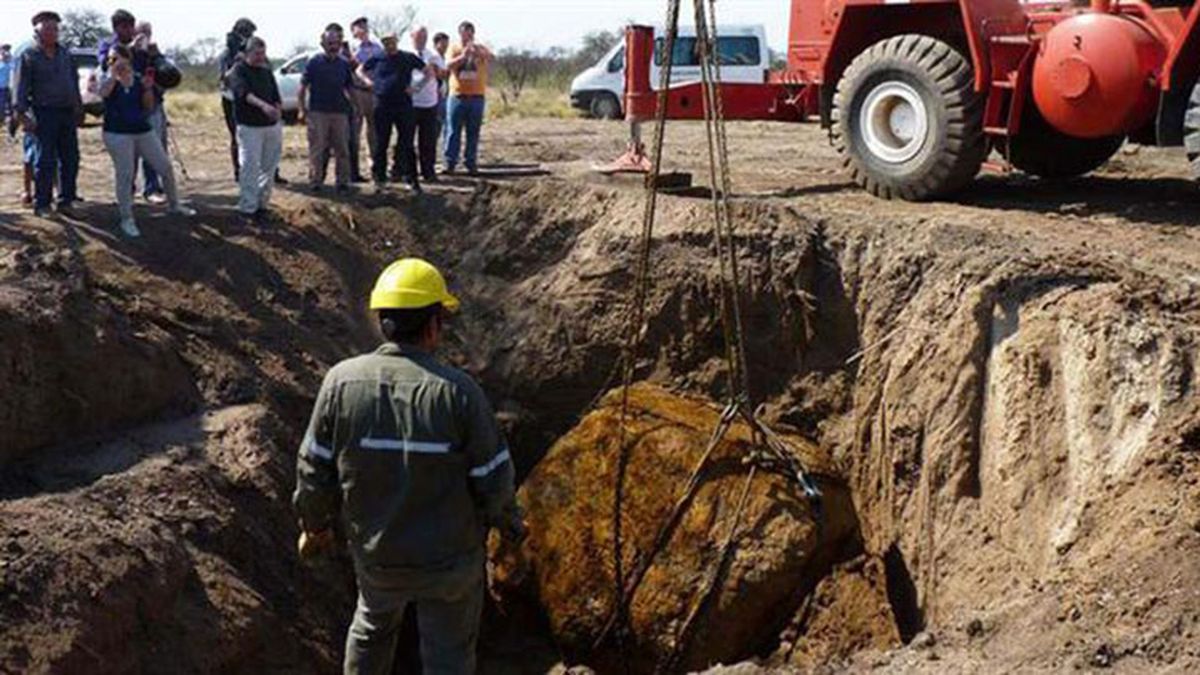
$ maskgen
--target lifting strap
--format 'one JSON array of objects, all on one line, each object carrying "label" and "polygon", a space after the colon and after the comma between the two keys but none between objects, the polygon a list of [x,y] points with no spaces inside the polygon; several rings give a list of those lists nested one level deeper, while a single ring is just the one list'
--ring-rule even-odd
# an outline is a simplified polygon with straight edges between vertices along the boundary
[{"label": "lifting strap", "polygon": [[671,653],[656,668],[660,673],[674,670],[694,631],[695,625],[727,571],[751,486],[759,469],[782,473],[795,481],[805,494],[820,527],[820,491],[792,449],[760,420],[761,409],[754,408],[746,355],[741,303],[741,276],[730,199],[732,185],[722,96],[714,0],[694,0],[697,45],[703,94],[713,217],[714,251],[719,261],[719,290],[729,400],[682,493],[665,522],[660,526],[649,550],[635,554],[631,570],[625,570],[623,528],[624,480],[628,463],[627,425],[629,417],[629,393],[635,374],[637,357],[644,334],[650,284],[651,254],[666,127],[668,97],[678,33],[681,0],[668,0],[654,137],[651,148],[651,170],[645,182],[645,200],[636,273],[622,355],[622,388],[618,452],[612,507],[614,591],[612,609],[593,647],[614,636],[628,673],[630,628],[629,609],[635,593],[658,553],[666,547],[702,484],[710,458],[739,418],[751,431],[754,449],[744,460],[750,467],[729,528],[717,554],[717,564],[710,569],[695,600],[674,638]]}]

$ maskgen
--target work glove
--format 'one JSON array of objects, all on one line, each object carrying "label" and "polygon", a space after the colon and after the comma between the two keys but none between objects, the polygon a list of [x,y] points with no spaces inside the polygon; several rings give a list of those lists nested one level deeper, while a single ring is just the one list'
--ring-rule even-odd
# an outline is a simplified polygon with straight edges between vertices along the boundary
[{"label": "work glove", "polygon": [[334,534],[332,529],[328,529],[317,532],[312,532],[302,531],[298,541],[298,551],[301,559],[312,559],[323,555],[332,549],[334,545]]},{"label": "work glove", "polygon": [[528,535],[529,531],[522,509],[515,503],[505,509],[501,521],[496,527],[505,541],[511,544],[520,545]]}]

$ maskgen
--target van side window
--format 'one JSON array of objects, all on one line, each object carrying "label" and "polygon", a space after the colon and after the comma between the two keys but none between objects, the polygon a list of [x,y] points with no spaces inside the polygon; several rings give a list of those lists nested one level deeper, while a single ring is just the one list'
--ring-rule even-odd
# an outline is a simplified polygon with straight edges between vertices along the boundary
[{"label": "van side window", "polygon": [[721,65],[738,66],[754,66],[760,64],[761,55],[758,37],[748,36],[740,37],[718,37],[717,48]]},{"label": "van side window", "polygon": [[[699,66],[699,59],[697,51],[697,40],[693,37],[677,37],[674,44],[673,67],[694,67]],[[655,44],[655,65],[662,68],[665,64],[664,38],[657,38]]]},{"label": "van side window", "polygon": [[607,69],[608,73],[618,73],[623,71],[625,67],[625,50],[623,47],[614,55],[608,64]]},{"label": "van side window", "polygon": [[[759,39],[754,36],[732,36],[730,37],[718,37],[717,44],[719,63],[723,66],[760,66],[761,58]],[[674,46],[674,67],[696,67],[700,65],[697,39],[693,37],[677,37]],[[664,52],[664,38],[657,38],[655,44],[655,65],[661,67],[665,65]]]}]

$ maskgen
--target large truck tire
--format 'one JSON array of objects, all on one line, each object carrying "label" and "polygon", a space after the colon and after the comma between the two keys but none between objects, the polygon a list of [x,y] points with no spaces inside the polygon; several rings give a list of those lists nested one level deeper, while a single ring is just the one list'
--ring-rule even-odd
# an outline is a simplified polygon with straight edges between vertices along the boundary
[{"label": "large truck tire", "polygon": [[1193,88],[1184,119],[1184,144],[1193,177],[1200,182],[1200,81]]},{"label": "large truck tire", "polygon": [[833,141],[854,181],[878,197],[920,201],[948,195],[974,180],[986,156],[987,144],[982,128],[983,98],[975,92],[972,63],[951,45],[925,35],[907,34],[880,41],[856,57],[841,76],[833,101]]},{"label": "large truck tire", "polygon": [[1031,101],[1026,104],[1019,133],[1007,140],[1001,139],[996,140],[997,150],[1016,168],[1028,174],[1048,179],[1066,179],[1090,173],[1104,164],[1122,147],[1126,137],[1121,135],[1094,139],[1079,138],[1067,135],[1052,127],[1041,115]]}]

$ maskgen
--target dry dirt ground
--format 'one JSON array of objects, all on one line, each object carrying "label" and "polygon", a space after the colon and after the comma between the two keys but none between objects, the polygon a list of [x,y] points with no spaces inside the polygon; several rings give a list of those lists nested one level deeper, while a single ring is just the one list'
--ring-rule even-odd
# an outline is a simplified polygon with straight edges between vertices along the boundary
[{"label": "dry dirt ground", "polygon": [[[182,189],[201,213],[183,221],[139,205],[143,239],[116,236],[110,163],[94,127],[83,131],[82,205],[71,214],[38,220],[19,204],[18,146],[0,146],[0,672],[335,672],[354,590],[342,559],[305,567],[293,555],[295,529],[288,504],[294,450],[324,368],[375,343],[363,300],[378,268],[403,253],[427,256],[447,269],[467,308],[455,322],[447,355],[479,376],[503,417],[523,476],[608,385],[621,340],[643,202],[638,181],[589,171],[623,150],[624,125],[578,119],[496,122],[485,129],[486,180],[451,180],[417,199],[400,190],[335,199],[303,193],[303,133],[288,129],[283,172],[289,179],[268,222],[247,225],[231,213],[234,195],[223,126],[214,119],[175,129],[189,174]],[[1015,176],[984,176],[954,201],[920,204],[877,201],[847,184],[820,128],[746,122],[729,127],[753,386],[775,424],[814,439],[832,455],[852,496],[859,528],[857,551],[789,602],[796,616],[758,629],[730,670],[1032,671],[1089,670],[1196,672],[1200,663],[1200,200],[1179,153],[1129,147],[1096,176],[1057,185]],[[654,280],[638,377],[719,400],[723,393],[708,201],[684,195],[663,197],[654,240]],[[564,662],[537,616],[520,622],[492,607],[482,643],[485,672],[546,672]],[[668,167],[703,175],[704,138],[697,124],[670,126]]]}]

